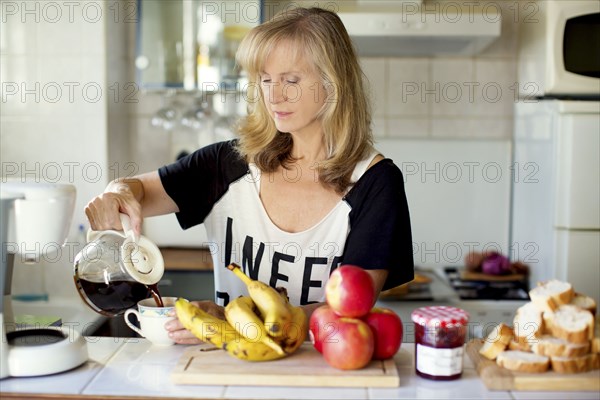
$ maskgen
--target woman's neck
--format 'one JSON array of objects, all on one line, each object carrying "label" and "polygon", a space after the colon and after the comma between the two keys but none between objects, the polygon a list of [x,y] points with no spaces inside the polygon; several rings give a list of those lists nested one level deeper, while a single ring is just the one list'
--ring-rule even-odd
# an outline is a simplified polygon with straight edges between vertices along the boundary
[{"label": "woman's neck", "polygon": [[291,154],[299,163],[312,165],[312,164],[320,162],[326,158],[326,150],[322,134],[306,135],[298,135],[292,134],[293,140],[293,146]]}]

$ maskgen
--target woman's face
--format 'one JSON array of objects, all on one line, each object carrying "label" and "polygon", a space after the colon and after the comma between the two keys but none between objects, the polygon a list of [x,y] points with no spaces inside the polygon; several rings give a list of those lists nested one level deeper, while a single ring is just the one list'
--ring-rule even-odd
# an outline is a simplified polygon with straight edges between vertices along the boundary
[{"label": "woman's face", "polygon": [[305,59],[297,56],[303,52],[295,50],[287,41],[277,45],[270,54],[265,63],[264,68],[260,75],[262,92],[266,108],[273,119],[278,130],[282,132],[288,132],[294,134],[321,133],[321,125],[316,116],[326,102],[326,94],[321,79],[315,68]]}]

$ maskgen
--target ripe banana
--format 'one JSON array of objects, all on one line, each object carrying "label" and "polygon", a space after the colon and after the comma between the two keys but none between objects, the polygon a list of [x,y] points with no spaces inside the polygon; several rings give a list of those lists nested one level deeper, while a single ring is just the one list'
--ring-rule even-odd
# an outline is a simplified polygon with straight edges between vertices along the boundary
[{"label": "ripe banana", "polygon": [[254,344],[259,343],[263,343],[281,355],[285,354],[284,350],[273,339],[268,333],[264,326],[263,322],[258,315],[254,312],[255,305],[252,299],[246,296],[242,296],[231,301],[225,308],[225,316],[230,325],[232,326],[243,336],[250,342]]},{"label": "ripe banana", "polygon": [[183,298],[179,298],[175,304],[176,313],[179,320],[185,328],[192,332],[197,337],[203,341],[211,343],[217,347],[223,348],[226,343],[236,341],[241,335],[225,320],[220,319],[206,312]]},{"label": "ripe banana", "polygon": [[[230,355],[242,360],[251,361],[266,361],[280,359],[295,352],[306,339],[308,328],[308,322],[307,317],[302,308],[291,305],[288,300],[285,290],[277,290],[246,277],[238,267],[233,267],[237,274],[247,285],[250,293],[254,295],[262,303],[262,309],[255,303],[251,297],[243,296],[233,300],[225,308],[226,321],[207,313],[184,299],[178,299],[175,305],[178,317],[185,328],[189,330],[197,337],[227,351]],[[266,327],[275,325],[279,326],[277,338],[270,334]],[[255,312],[255,305],[261,315],[267,315],[271,322],[270,325]],[[251,335],[253,331],[257,332],[259,336]],[[248,329],[255,326],[256,331]]]},{"label": "ripe banana", "polygon": [[292,315],[292,320],[285,330],[284,336],[280,341],[281,346],[286,354],[292,354],[300,347],[307,337],[308,327],[308,319],[306,314],[301,307],[289,305]]},{"label": "ripe banana", "polygon": [[225,350],[231,355],[239,359],[247,361],[267,361],[279,359],[288,355],[282,351],[280,353],[262,342],[252,342],[240,335],[237,339],[226,343],[223,348]]},{"label": "ripe banana", "polygon": [[292,321],[292,314],[287,305],[287,302],[277,290],[262,282],[252,279],[243,273],[239,265],[232,263],[227,268],[234,272],[236,276],[242,280],[247,287],[249,294],[256,306],[259,310],[264,323],[265,328],[272,337],[282,337],[287,325]]}]

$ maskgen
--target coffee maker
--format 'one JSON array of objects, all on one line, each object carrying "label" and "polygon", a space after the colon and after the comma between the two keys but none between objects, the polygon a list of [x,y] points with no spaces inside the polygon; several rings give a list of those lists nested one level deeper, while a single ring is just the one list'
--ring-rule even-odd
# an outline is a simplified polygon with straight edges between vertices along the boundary
[{"label": "coffee maker", "polygon": [[27,263],[41,262],[44,257],[50,257],[61,249],[66,241],[74,210],[76,194],[75,186],[69,184],[55,183],[25,182],[18,180],[3,181],[0,187],[0,240],[1,244],[0,277],[0,378],[47,375],[65,371],[76,367],[87,361],[88,357],[86,342],[79,332],[69,327],[40,327],[18,328],[14,321],[11,296],[13,268],[17,260]]}]

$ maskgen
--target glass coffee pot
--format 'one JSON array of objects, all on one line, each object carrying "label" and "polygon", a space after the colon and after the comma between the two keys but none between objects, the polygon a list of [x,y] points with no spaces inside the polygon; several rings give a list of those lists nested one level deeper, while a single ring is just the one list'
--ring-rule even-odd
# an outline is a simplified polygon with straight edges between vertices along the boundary
[{"label": "glass coffee pot", "polygon": [[121,222],[124,228],[123,232],[111,230],[101,231],[87,231],[87,244],[76,256],[74,262],[74,281],[80,295],[87,305],[95,311],[106,316],[115,316],[122,315],[128,309],[136,306],[139,301],[153,296],[158,306],[162,306],[162,301],[158,292],[157,285],[164,273],[164,261],[161,253],[157,246],[146,237],[141,236],[136,240],[130,226],[129,216],[120,213]]}]

